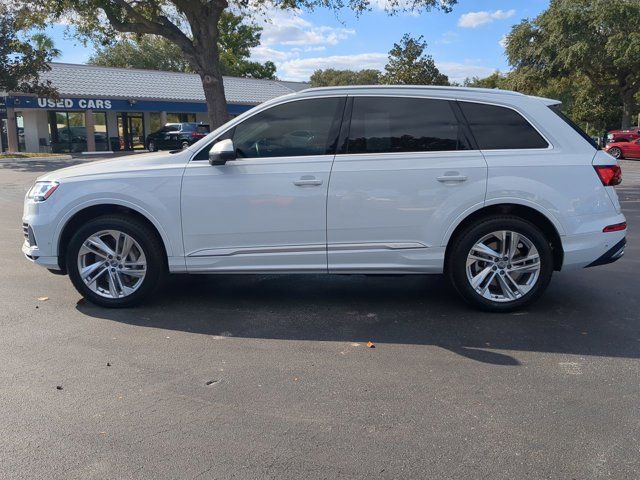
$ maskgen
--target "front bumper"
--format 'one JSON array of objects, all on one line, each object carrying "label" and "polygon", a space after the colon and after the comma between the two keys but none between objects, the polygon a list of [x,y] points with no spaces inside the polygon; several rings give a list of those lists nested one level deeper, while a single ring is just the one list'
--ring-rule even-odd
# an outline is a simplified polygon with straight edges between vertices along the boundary
[{"label": "front bumper", "polygon": [[54,246],[52,240],[57,220],[50,207],[53,203],[46,205],[51,199],[47,202],[35,202],[29,199],[25,199],[22,221],[22,226],[24,238],[24,242],[22,246],[22,251],[26,258],[35,263],[51,270],[61,270],[58,259],[57,250]]},{"label": "front bumper", "polygon": [[57,256],[42,256],[40,251],[37,246],[33,246],[29,244],[28,240],[25,240],[22,246],[22,251],[26,258],[30,261],[38,265],[42,266],[51,270],[61,270],[61,267],[59,265]]}]

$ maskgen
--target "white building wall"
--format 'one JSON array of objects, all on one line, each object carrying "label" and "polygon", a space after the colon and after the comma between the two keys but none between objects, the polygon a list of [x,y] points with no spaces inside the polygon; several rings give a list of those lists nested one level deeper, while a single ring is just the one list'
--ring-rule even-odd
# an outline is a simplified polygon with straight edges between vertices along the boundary
[{"label": "white building wall", "polygon": [[27,152],[46,152],[50,151],[49,146],[40,146],[40,138],[44,139],[46,145],[49,145],[49,136],[47,114],[45,110],[26,109],[21,112],[24,122],[24,131],[25,147]]}]

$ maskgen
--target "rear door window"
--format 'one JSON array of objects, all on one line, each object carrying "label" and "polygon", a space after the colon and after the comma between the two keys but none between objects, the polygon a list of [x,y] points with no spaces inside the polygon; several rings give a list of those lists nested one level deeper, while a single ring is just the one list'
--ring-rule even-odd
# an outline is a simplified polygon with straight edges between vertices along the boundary
[{"label": "rear door window", "polygon": [[460,101],[458,102],[480,149],[485,150],[518,149],[531,149],[546,148],[550,145],[525,118],[517,112],[509,108],[486,104]]},{"label": "rear door window", "polygon": [[444,100],[395,97],[355,97],[353,106],[346,152],[351,154],[364,153],[388,153],[468,150],[470,145],[455,115],[450,101]]}]

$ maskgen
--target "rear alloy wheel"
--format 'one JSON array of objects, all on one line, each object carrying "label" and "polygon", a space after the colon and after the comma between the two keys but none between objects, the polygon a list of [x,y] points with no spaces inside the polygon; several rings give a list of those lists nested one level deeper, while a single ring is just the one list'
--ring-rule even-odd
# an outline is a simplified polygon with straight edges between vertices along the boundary
[{"label": "rear alloy wheel", "polygon": [[543,293],[550,280],[553,268],[551,248],[547,240],[537,227],[517,217],[506,216],[480,220],[466,229],[457,238],[451,250],[451,256],[448,264],[449,276],[458,292],[470,303],[483,309],[493,311],[511,311],[530,303]]},{"label": "rear alloy wheel", "polygon": [[190,145],[188,141],[184,141],[181,143],[181,147],[183,150],[188,148]]},{"label": "rear alloy wheel", "polygon": [[152,141],[149,141],[147,149],[149,150],[147,151],[153,152],[157,151],[157,149],[154,141],[150,140]]},{"label": "rear alloy wheel", "polygon": [[609,148],[608,152],[610,155],[617,159],[621,159],[622,157],[622,153],[621,149],[617,147],[614,147],[610,149]]},{"label": "rear alloy wheel", "polygon": [[154,232],[143,223],[126,216],[115,215],[96,218],[80,228],[72,238],[67,251],[67,270],[76,289],[88,300],[98,305],[108,307],[126,307],[138,303],[155,290],[165,271],[165,263],[163,250]]}]

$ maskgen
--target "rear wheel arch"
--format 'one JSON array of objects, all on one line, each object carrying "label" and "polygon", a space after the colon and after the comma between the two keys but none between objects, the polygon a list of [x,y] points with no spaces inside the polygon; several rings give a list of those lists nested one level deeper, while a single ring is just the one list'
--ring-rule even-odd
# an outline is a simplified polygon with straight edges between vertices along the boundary
[{"label": "rear wheel arch", "polygon": [[168,246],[168,241],[160,232],[159,228],[146,216],[142,213],[132,208],[123,205],[113,204],[97,204],[82,209],[74,213],[66,222],[59,235],[57,245],[58,263],[61,268],[65,269],[66,261],[65,255],[70,241],[74,234],[81,225],[92,219],[100,216],[118,214],[128,216],[141,222],[150,228],[157,236],[159,242],[163,249],[166,258],[170,250]]},{"label": "rear wheel arch", "polygon": [[540,229],[549,242],[553,253],[553,262],[555,270],[560,270],[562,266],[564,255],[561,238],[557,228],[554,224],[546,215],[531,207],[523,205],[510,203],[504,203],[483,207],[471,213],[462,220],[455,228],[447,240],[445,258],[445,270],[446,268],[451,248],[454,243],[456,238],[469,226],[483,219],[503,215],[513,215],[529,222]]}]

